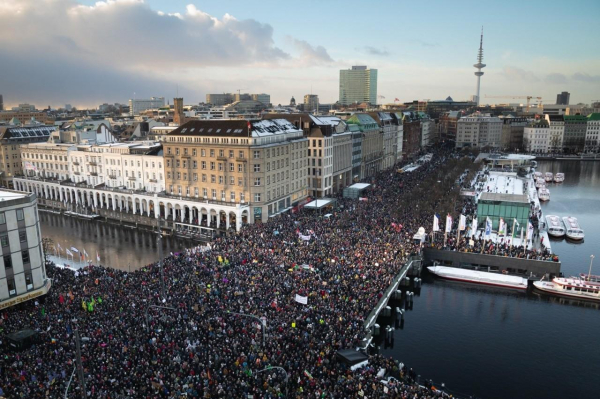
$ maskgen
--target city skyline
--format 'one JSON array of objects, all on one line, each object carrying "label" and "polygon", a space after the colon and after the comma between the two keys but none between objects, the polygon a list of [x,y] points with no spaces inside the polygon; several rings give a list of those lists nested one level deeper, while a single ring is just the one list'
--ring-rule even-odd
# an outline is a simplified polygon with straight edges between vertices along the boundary
[{"label": "city skyline", "polygon": [[[25,102],[44,108],[48,105],[60,107],[67,103],[80,107],[96,107],[102,103],[125,103],[132,97],[164,96],[171,102],[178,92],[186,104],[203,102],[207,93],[236,92],[262,92],[271,94],[272,104],[287,104],[292,96],[298,99],[311,92],[318,95],[322,104],[338,101],[339,70],[365,64],[379,71],[378,103],[427,99],[438,100],[451,96],[456,100],[467,100],[477,89],[472,67],[476,60],[481,24],[485,27],[485,52],[486,74],[481,86],[481,103],[515,102],[509,98],[488,100],[485,96],[541,96],[547,105],[555,102],[556,93],[571,92],[571,103],[589,103],[600,98],[600,61],[598,40],[573,40],[573,37],[599,37],[600,29],[593,18],[600,12],[600,3],[583,0],[564,10],[560,2],[505,3],[498,16],[481,6],[481,13],[467,12],[472,1],[449,5],[441,2],[423,12],[392,2],[382,2],[381,7],[365,7],[351,0],[342,8],[336,3],[276,6],[275,2],[252,3],[235,1],[207,3],[188,0],[122,0],[97,3],[89,0],[19,1],[0,0],[0,61],[3,65],[0,86],[6,108]],[[568,36],[548,30],[549,25],[570,27]],[[354,22],[357,15],[363,20],[359,30]]]}]

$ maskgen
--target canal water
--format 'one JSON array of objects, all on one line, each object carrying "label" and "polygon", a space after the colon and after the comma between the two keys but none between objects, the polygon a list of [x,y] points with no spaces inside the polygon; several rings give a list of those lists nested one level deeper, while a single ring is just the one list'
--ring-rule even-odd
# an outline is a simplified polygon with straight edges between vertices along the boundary
[{"label": "canal water", "polygon": [[[85,250],[95,265],[96,263],[96,254],[100,255],[101,264],[124,270],[134,270],[159,260],[159,253],[157,245],[157,234],[148,231],[97,221],[83,220],[41,211],[39,213],[42,236],[50,238],[63,249],[61,253],[64,262],[69,264],[71,259],[65,259],[65,249],[74,247],[81,252]],[[177,252],[183,249],[198,245],[189,240],[171,237],[163,237],[161,241],[164,257],[171,252]]]},{"label": "canal water", "polygon": [[[394,348],[383,349],[384,354],[399,359],[421,376],[421,380],[432,379],[437,387],[443,382],[450,391],[482,398],[536,398],[551,399],[600,397],[600,305],[596,303],[554,298],[535,292],[522,293],[441,280],[424,273],[420,295],[414,299],[413,310],[407,311],[403,328],[394,331]],[[565,183],[548,185],[552,199],[542,206],[545,214],[577,217],[585,233],[584,243],[576,244],[562,240],[552,241],[552,250],[560,255],[564,275],[574,275],[588,271],[591,253],[596,256],[595,274],[600,274],[600,162],[556,161],[541,161],[538,166],[538,171],[565,172]]]}]

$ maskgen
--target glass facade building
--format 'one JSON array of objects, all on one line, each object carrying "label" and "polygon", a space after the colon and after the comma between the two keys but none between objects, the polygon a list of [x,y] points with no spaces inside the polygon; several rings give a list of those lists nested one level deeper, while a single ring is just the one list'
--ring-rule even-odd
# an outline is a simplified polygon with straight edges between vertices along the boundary
[{"label": "glass facade building", "polygon": [[[500,218],[503,218],[507,226],[507,233],[510,234],[513,224],[513,219],[516,219],[520,226],[526,231],[528,219],[529,219],[530,206],[527,195],[504,194],[494,193],[482,193],[477,204],[477,215],[479,227],[485,227],[486,218],[489,217],[492,221],[492,230],[498,231]],[[517,236],[520,230],[514,234]]]}]

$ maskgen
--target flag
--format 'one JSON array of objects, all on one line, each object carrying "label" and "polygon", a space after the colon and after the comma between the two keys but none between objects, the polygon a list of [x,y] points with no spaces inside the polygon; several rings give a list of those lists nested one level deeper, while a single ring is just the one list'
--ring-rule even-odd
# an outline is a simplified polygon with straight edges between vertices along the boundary
[{"label": "flag", "polygon": [[485,235],[485,237],[491,237],[492,227],[492,222],[490,218],[488,217],[486,217]]},{"label": "flag", "polygon": [[435,214],[434,216],[433,227],[433,232],[440,231],[439,224],[439,220],[440,216],[437,214]]},{"label": "flag", "polygon": [[68,255],[73,256],[73,253],[68,249],[66,249],[67,256]]},{"label": "flag", "polygon": [[461,214],[459,220],[459,229],[460,231],[464,231],[466,228],[466,216]]},{"label": "flag", "polygon": [[515,239],[514,238],[516,229],[519,227],[519,224],[516,218],[514,220],[514,225],[515,227],[512,232],[511,238]]},{"label": "flag", "polygon": [[499,236],[503,236],[505,235],[506,223],[505,223],[503,218],[500,218],[499,224],[498,233]]},{"label": "flag", "polygon": [[85,249],[83,249],[83,253],[87,259],[88,257],[89,259],[89,256]]},{"label": "flag", "polygon": [[446,222],[445,231],[446,233],[450,233],[452,228],[452,223],[453,219],[449,213],[446,218]]},{"label": "flag", "polygon": [[72,252],[79,253],[79,250],[76,248],[72,246],[71,248],[70,248]]},{"label": "flag", "polygon": [[62,251],[62,248],[60,244],[58,242],[57,247],[58,245],[58,250],[61,251]]},{"label": "flag", "polygon": [[295,296],[295,301],[305,305],[307,305],[308,299],[308,297],[298,295],[297,293]]},{"label": "flag", "polygon": [[305,369],[304,374],[305,376],[311,380],[313,379],[313,376],[306,370]]},{"label": "flag", "polygon": [[397,97],[396,99],[395,97],[394,102],[396,102],[400,101]]},{"label": "flag", "polygon": [[475,233],[477,231],[478,223],[477,217],[475,217],[472,222],[472,229],[474,232]]},{"label": "flag", "polygon": [[534,229],[532,224],[530,223],[532,222],[528,222],[527,236],[527,240],[531,241],[533,239],[533,235]]},{"label": "flag", "polygon": [[100,257],[98,253],[98,252],[97,250],[96,259],[97,257],[97,262],[100,262]]}]

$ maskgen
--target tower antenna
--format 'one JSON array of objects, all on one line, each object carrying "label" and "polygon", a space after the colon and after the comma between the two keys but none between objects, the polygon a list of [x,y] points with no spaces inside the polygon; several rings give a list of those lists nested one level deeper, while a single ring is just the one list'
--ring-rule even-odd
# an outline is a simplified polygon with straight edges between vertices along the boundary
[{"label": "tower antenna", "polygon": [[477,63],[473,65],[478,71],[474,73],[477,78],[476,95],[475,99],[476,101],[476,105],[479,106],[480,102],[480,78],[485,73],[480,70],[486,66],[486,64],[483,64],[483,27],[482,25],[480,40],[480,46],[478,52],[477,59]]}]

